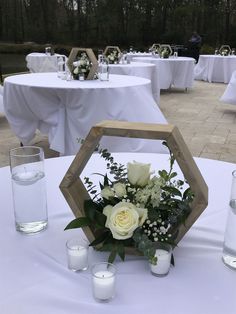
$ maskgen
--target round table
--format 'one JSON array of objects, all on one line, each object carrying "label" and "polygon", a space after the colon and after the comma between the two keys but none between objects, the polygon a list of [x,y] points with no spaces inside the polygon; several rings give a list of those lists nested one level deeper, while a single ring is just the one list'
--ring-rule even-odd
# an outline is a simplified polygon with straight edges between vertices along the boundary
[{"label": "round table", "polygon": [[236,56],[231,56],[211,55],[200,55],[199,60],[194,70],[194,78],[197,80],[201,80],[211,82],[229,83],[231,77],[234,70],[235,72],[236,68]]},{"label": "round table", "polygon": [[160,101],[160,90],[158,78],[157,69],[153,64],[141,62],[132,62],[129,64],[109,64],[109,73],[113,74],[126,75],[143,77],[151,80],[153,96],[157,103],[158,105]]},{"label": "round table", "polygon": [[[11,127],[20,140],[24,144],[29,144],[34,137],[37,128],[43,133],[48,135],[50,147],[58,152],[62,155],[69,155],[74,154],[79,150],[80,144],[77,138],[85,138],[91,127],[99,122],[103,120],[119,120],[135,122],[166,123],[166,120],[156,103],[152,95],[151,84],[150,80],[141,77],[118,75],[110,75],[109,81],[90,80],[80,81],[73,80],[69,81],[59,79],[56,73],[34,73],[7,77],[4,83],[4,99],[5,113]],[[103,138],[101,144],[111,151],[157,151],[163,150],[162,145],[153,145],[151,141],[136,139],[123,139]]]},{"label": "round table", "polygon": [[4,114],[3,98],[3,88],[0,84],[0,114]]},{"label": "round table", "polygon": [[[194,75],[194,71],[195,59],[186,57],[175,57],[163,58],[155,57],[157,58],[151,57],[143,57],[142,60],[144,62],[148,62],[156,65],[158,73],[158,77],[160,86],[160,89],[168,89],[172,87],[180,88],[185,89],[193,87]],[[138,58],[131,59],[135,62],[139,62],[141,60]]]},{"label": "round table", "polygon": [[228,84],[223,94],[220,99],[220,101],[224,102],[224,103],[236,105],[236,71],[234,71]]},{"label": "round table", "polygon": [[137,57],[141,58],[140,57],[142,58],[143,57],[151,57],[152,55],[152,53],[148,52],[128,52],[127,55],[127,59],[131,61],[132,61],[133,58]]},{"label": "round table", "polygon": [[[35,53],[31,53],[26,56],[27,67],[32,73],[43,72],[57,72],[58,68],[58,57],[59,57],[63,55],[57,54],[52,55],[48,55],[45,53],[39,53],[33,52]],[[68,57],[62,56],[64,57],[67,59],[67,58]]]},{"label": "round table", "polygon": [[[117,314],[144,313],[155,314],[160,313],[171,314],[175,313],[180,314],[235,314],[236,307],[235,292],[236,272],[226,267],[221,260],[225,226],[227,214],[231,183],[231,174],[236,164],[213,160],[196,158],[196,162],[209,188],[209,205],[178,245],[174,250],[175,267],[171,267],[169,275],[162,278],[158,278],[151,275],[147,260],[137,256],[127,256],[125,262],[116,261],[117,275],[116,297],[109,303],[97,303],[92,296],[92,283],[90,270],[80,273],[75,273],[67,269],[66,249],[65,245],[67,240],[75,236],[79,238],[85,236],[80,229],[64,231],[65,226],[73,219],[73,215],[58,187],[74,157],[61,157],[45,160],[45,169],[47,188],[47,197],[49,222],[48,229],[41,233],[31,236],[25,236],[15,231],[10,173],[9,167],[0,168],[0,195],[2,212],[0,222],[0,245],[1,249],[0,268],[1,283],[0,288],[0,314],[7,314],[50,314],[102,314],[106,313]],[[152,164],[152,169],[167,169],[169,155],[159,154],[126,154],[114,154],[115,160],[124,163],[134,160]],[[81,177],[90,176],[94,172],[103,172],[106,167],[104,160],[99,155],[94,154]],[[108,253],[89,250],[89,265],[107,260]]]}]

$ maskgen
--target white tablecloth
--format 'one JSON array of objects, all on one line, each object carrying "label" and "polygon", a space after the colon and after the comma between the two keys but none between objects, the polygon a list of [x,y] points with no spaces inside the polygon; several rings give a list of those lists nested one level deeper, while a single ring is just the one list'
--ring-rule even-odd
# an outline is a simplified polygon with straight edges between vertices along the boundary
[{"label": "white tablecloth", "polygon": [[[176,57],[178,58],[171,57],[166,59],[164,58],[143,57],[141,62],[147,62],[155,64],[157,67],[158,72],[158,76],[160,83],[160,89],[168,89],[172,87],[181,88],[185,89],[193,87],[194,76],[194,72],[195,59],[186,57]],[[139,62],[141,60],[138,58],[134,58],[131,60]]]},{"label": "white tablecloth", "polygon": [[[208,207],[174,250],[175,266],[171,268],[168,277],[158,278],[151,275],[146,260],[139,257],[128,257],[124,263],[117,259],[116,266],[118,270],[116,296],[111,302],[106,304],[98,303],[93,299],[90,271],[75,273],[67,269],[67,265],[65,245],[66,240],[76,235],[81,237],[83,233],[79,230],[62,231],[73,217],[72,213],[58,188],[60,182],[72,160],[70,156],[45,161],[46,171],[48,202],[49,225],[47,230],[37,235],[31,236],[24,236],[15,231],[14,223],[10,176],[8,167],[0,168],[0,197],[1,201],[0,242],[1,251],[0,264],[0,314],[7,314],[119,314],[142,313],[157,314],[236,314],[235,284],[236,280],[236,272],[226,267],[221,260],[223,241],[231,182],[231,171],[236,168],[235,164],[203,159],[197,159],[197,163],[209,187],[209,203]],[[166,155],[136,155],[122,154],[118,161],[126,161],[135,160],[153,163],[155,169],[167,168],[168,160]],[[102,172],[105,167],[104,162],[101,158],[93,157],[82,176],[97,172]],[[107,260],[107,253],[94,252],[91,248],[89,259],[89,264]]]},{"label": "white tablecloth", "polygon": [[132,62],[129,64],[110,64],[109,67],[109,71],[111,74],[115,74],[126,75],[143,77],[151,80],[153,96],[157,103],[158,105],[160,102],[160,89],[158,77],[157,68],[153,64],[141,62]]},{"label": "white tablecloth", "polygon": [[194,78],[197,80],[202,80],[210,82],[214,82],[229,83],[231,77],[234,70],[235,72],[236,68],[236,56],[231,56],[209,55],[200,55],[199,60],[194,70]]},{"label": "white tablecloth", "polygon": [[26,56],[27,67],[32,73],[43,72],[57,72],[58,68],[57,61],[58,63],[58,57],[63,56],[59,54],[49,55],[44,54],[46,53],[31,53]]},{"label": "white tablecloth", "polygon": [[2,113],[4,113],[3,98],[3,86],[0,85],[0,113],[4,114]]},{"label": "white tablecloth", "polygon": [[234,71],[229,82],[229,83],[226,88],[224,92],[224,93],[220,99],[220,101],[224,102],[225,103],[236,105],[236,71]]},{"label": "white tablecloth", "polygon": [[[138,58],[142,57],[140,58],[145,57],[152,57],[152,53],[146,52],[128,52],[127,55],[128,60],[132,61],[133,58],[140,57]],[[141,59],[140,61],[142,61]]]},{"label": "white tablecloth", "polygon": [[[107,82],[97,80],[85,81],[67,81],[59,79],[55,73],[35,73],[8,77],[5,81],[4,86],[4,103],[6,115],[11,127],[15,133],[24,144],[29,144],[33,138],[37,129],[49,136],[50,147],[64,155],[71,155],[77,152],[79,147],[78,138],[85,138],[91,127],[102,120],[118,120],[138,122],[161,123],[166,123],[166,119],[153,99],[150,80],[138,77],[134,77],[121,75],[110,75],[110,80]],[[128,139],[120,138],[115,141],[110,137],[103,139],[101,143],[111,151],[158,151],[163,150],[162,146],[155,141],[155,145],[150,141],[138,139]]]}]

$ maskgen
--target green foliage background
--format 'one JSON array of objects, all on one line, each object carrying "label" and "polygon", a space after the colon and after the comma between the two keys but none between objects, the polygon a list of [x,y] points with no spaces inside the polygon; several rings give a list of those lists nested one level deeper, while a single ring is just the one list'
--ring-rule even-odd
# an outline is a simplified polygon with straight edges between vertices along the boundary
[{"label": "green foliage background", "polygon": [[178,44],[186,44],[191,34],[195,29],[202,36],[204,44],[214,47],[226,43],[236,47],[236,0],[230,0],[106,0],[0,0],[0,41],[6,41],[18,43],[27,42],[47,43],[69,45],[96,47],[102,47],[114,44],[125,47],[132,45],[137,49],[141,49],[150,45],[155,42]]}]

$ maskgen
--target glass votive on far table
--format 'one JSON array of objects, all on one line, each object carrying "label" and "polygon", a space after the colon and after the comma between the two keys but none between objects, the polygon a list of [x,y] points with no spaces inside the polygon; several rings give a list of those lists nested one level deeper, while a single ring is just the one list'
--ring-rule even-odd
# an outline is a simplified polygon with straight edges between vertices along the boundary
[{"label": "glass votive on far table", "polygon": [[88,245],[85,240],[84,240],[77,238],[71,238],[73,239],[69,239],[66,243],[67,252],[68,264],[68,268],[73,271],[82,271],[87,269],[88,267]]},{"label": "glass votive on far table", "polygon": [[175,57],[173,58],[178,58],[178,52],[176,50],[173,55]]},{"label": "glass votive on far table", "polygon": [[164,243],[158,243],[156,247],[156,251],[155,256],[157,257],[157,261],[156,265],[150,264],[151,273],[155,276],[161,277],[166,276],[169,272],[170,267],[171,263],[172,248],[171,245]]},{"label": "glass votive on far table", "polygon": [[94,298],[98,301],[105,302],[107,302],[112,299],[115,295],[115,287],[116,273],[116,269],[114,265],[110,263],[109,263],[104,262],[93,265],[91,272],[92,272],[92,282],[93,294]]},{"label": "glass votive on far table", "polygon": [[58,78],[65,80],[66,78],[66,61],[64,56],[59,56],[57,59],[57,74]]},{"label": "glass votive on far table", "polygon": [[84,81],[85,79],[85,77],[83,73],[80,73],[79,76],[79,81]]}]

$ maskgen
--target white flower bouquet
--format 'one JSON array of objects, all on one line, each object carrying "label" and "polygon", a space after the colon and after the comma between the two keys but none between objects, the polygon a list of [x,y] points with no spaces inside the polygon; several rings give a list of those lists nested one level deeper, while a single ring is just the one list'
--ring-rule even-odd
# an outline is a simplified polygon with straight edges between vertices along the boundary
[{"label": "white flower bouquet", "polygon": [[[106,162],[107,169],[110,175],[102,174],[103,180],[100,184],[100,192],[89,178],[85,176],[84,180],[92,199],[85,201],[84,208],[85,216],[75,219],[69,223],[65,229],[79,228],[87,226],[92,227],[97,235],[94,241],[89,245],[101,250],[106,251],[110,251],[109,262],[113,262],[117,255],[124,261],[127,246],[134,248],[147,257],[150,263],[156,264],[155,249],[155,243],[160,242],[165,242],[174,245],[174,241],[178,233],[178,228],[188,216],[191,211],[191,204],[193,200],[193,194],[185,180],[180,180],[176,178],[177,174],[173,169],[175,158],[170,150],[170,166],[169,170],[159,170],[156,175],[155,172],[151,172],[151,165],[137,162],[129,162],[126,167],[122,164],[118,164],[106,149],[101,149],[99,152]],[[167,146],[166,142],[162,143]]]},{"label": "white flower bouquet", "polygon": [[161,58],[169,58],[170,54],[171,53],[167,47],[163,48],[161,48],[159,49],[159,53]]},{"label": "white flower bouquet", "polygon": [[72,72],[73,78],[78,80],[80,75],[84,75],[84,79],[86,79],[88,75],[91,68],[91,63],[86,53],[84,52],[83,52],[77,57],[77,61],[74,61],[73,64],[73,70]]},{"label": "white flower bouquet", "polygon": [[121,56],[118,50],[114,49],[110,51],[109,52],[106,56],[107,60],[108,60],[109,64],[119,63],[119,61]]},{"label": "white flower bouquet", "polygon": [[226,49],[224,49],[219,53],[223,56],[228,56],[230,53],[229,49],[225,48]]}]

